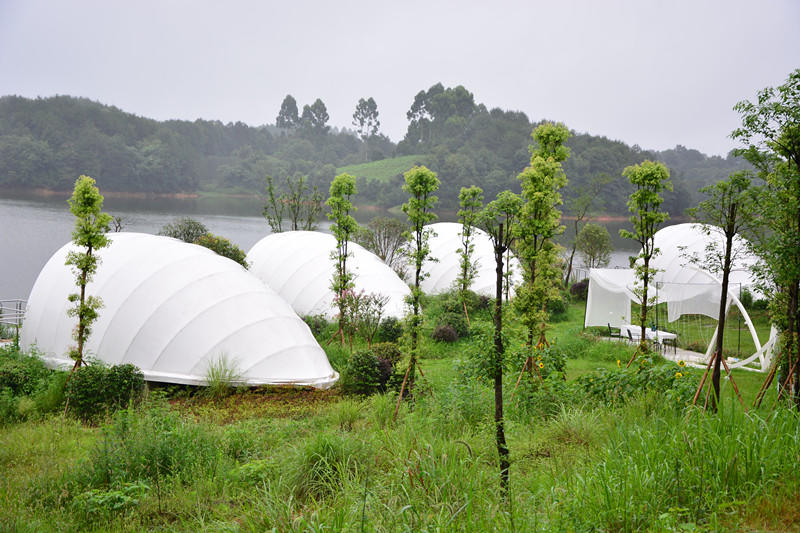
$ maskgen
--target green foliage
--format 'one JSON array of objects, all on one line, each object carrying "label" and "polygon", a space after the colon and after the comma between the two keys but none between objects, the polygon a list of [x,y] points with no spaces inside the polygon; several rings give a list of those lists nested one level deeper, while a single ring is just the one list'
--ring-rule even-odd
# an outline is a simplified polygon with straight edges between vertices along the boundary
[{"label": "green foliage", "polygon": [[78,513],[82,515],[87,522],[92,522],[100,519],[108,520],[114,515],[121,514],[131,511],[139,505],[142,498],[147,496],[151,486],[141,481],[129,483],[122,483],[118,489],[92,489],[78,495],[72,502],[72,508]]},{"label": "green foliage", "polygon": [[432,339],[438,342],[452,343],[458,340],[459,336],[454,327],[449,324],[441,323],[436,325],[431,334]]},{"label": "green foliage", "polygon": [[462,313],[454,312],[446,312],[436,317],[435,328],[439,328],[444,326],[448,326],[453,329],[453,330],[456,335],[456,339],[461,338],[465,338],[469,336],[469,328],[462,310]]},{"label": "green foliage", "polygon": [[109,411],[113,411],[140,402],[144,389],[144,378],[140,370],[131,364],[116,365],[111,367],[106,367],[98,363],[94,363],[74,369],[67,385],[65,395],[68,402],[70,413],[83,420],[92,421]]},{"label": "green foliage", "polygon": [[[380,347],[377,351],[371,349],[356,351],[350,358],[341,379],[342,392],[349,394],[369,395],[378,392],[384,392],[394,371],[394,365],[399,357],[395,360],[395,354],[384,347]],[[390,356],[390,359],[382,356]]]},{"label": "green foliage", "polygon": [[298,109],[296,100],[292,95],[287,94],[283,101],[278,115],[276,119],[276,127],[290,130],[296,128],[300,122]]},{"label": "green foliage", "polygon": [[214,434],[199,424],[187,422],[165,407],[154,405],[140,411],[131,409],[117,411],[109,424],[103,427],[103,435],[89,456],[72,475],[78,487],[107,487],[144,480],[160,485],[164,483],[165,478],[173,478],[182,482],[189,482],[197,475],[207,475],[212,472],[221,458],[217,448],[221,443]]},{"label": "green foliage", "polygon": [[439,198],[434,193],[438,190],[440,183],[435,173],[423,166],[416,166],[405,173],[403,190],[409,194],[409,200],[402,205],[402,210],[408,217],[409,227],[408,238],[410,242],[407,251],[410,264],[413,271],[413,284],[411,288],[410,302],[412,314],[409,318],[409,331],[411,339],[411,355],[409,365],[410,387],[414,382],[414,369],[418,355],[418,338],[422,320],[420,314],[420,304],[422,296],[420,285],[426,275],[423,269],[423,265],[430,255],[429,241],[430,230],[424,227],[437,219],[436,214],[432,212]]},{"label": "green foliage", "polygon": [[568,182],[561,163],[569,157],[569,149],[563,145],[571,134],[564,124],[544,123],[531,132],[536,145],[531,147],[531,162],[518,177],[521,183],[523,203],[515,233],[517,250],[523,270],[523,285],[518,289],[515,307],[532,338],[536,330],[540,337],[544,335],[548,318],[547,302],[556,299],[561,279],[560,260],[560,247],[554,243],[554,238],[565,230],[560,223],[562,213],[557,209],[562,203],[561,190]]},{"label": "green foliage", "polygon": [[395,343],[403,336],[403,325],[401,321],[394,317],[386,317],[381,322],[376,335],[376,340],[387,343]]},{"label": "green foliage", "polygon": [[209,232],[208,228],[201,222],[191,217],[181,217],[163,226],[159,231],[158,235],[175,238],[187,243],[195,243],[196,240]]},{"label": "green foliage", "polygon": [[308,325],[313,335],[318,339],[326,331],[329,325],[328,318],[324,315],[320,314],[318,315],[308,315],[302,317],[303,321]]},{"label": "green foliage", "polygon": [[623,174],[635,188],[628,201],[628,207],[631,214],[629,219],[633,227],[633,232],[621,228],[620,235],[624,238],[631,239],[638,243],[641,248],[637,261],[633,267],[637,281],[634,291],[641,300],[640,326],[645,329],[647,323],[647,313],[650,303],[648,295],[649,284],[656,272],[650,267],[650,259],[660,252],[655,246],[654,236],[660,224],[669,219],[668,213],[658,210],[663,202],[663,197],[659,194],[664,190],[672,190],[672,184],[669,180],[669,169],[662,163],[647,160],[639,165],[626,167]]},{"label": "green foliage", "polygon": [[352,282],[353,276],[347,269],[347,259],[351,255],[348,249],[349,243],[357,232],[358,224],[350,213],[355,211],[351,197],[357,193],[355,178],[347,174],[341,174],[336,176],[330,186],[329,197],[326,203],[331,210],[327,217],[332,221],[331,230],[337,242],[337,247],[331,258],[334,262],[335,269],[331,287],[335,295],[339,296],[338,300],[340,315],[340,328],[345,320],[345,302],[341,295],[353,286]]},{"label": "green foliage", "polygon": [[91,333],[92,325],[98,315],[98,311],[103,302],[97,297],[85,294],[85,288],[92,279],[98,267],[100,259],[94,252],[109,245],[109,241],[106,236],[112,216],[102,212],[103,198],[91,177],[82,175],[76,180],[72,196],[68,201],[71,213],[76,217],[74,229],[72,233],[72,242],[79,251],[70,251],[67,255],[66,266],[72,266],[79,292],[70,294],[68,299],[76,305],[68,309],[67,314],[78,318],[78,323],[72,336],[78,345],[70,349],[70,356],[78,366],[83,364],[84,346]]},{"label": "green foliage", "polygon": [[29,395],[35,392],[49,377],[52,373],[38,357],[22,355],[10,348],[0,348],[0,389],[7,389],[14,395]]},{"label": "green foliage", "polygon": [[289,229],[293,231],[301,230],[312,231],[316,229],[318,219],[322,212],[322,196],[317,185],[309,186],[309,176],[297,172],[294,177],[287,175],[284,186],[281,191],[276,187],[272,176],[267,175],[265,179],[266,187],[266,202],[262,210],[263,215],[267,221],[273,233],[283,232],[284,215],[288,215]]},{"label": "green foliage", "polygon": [[361,139],[366,143],[370,137],[377,135],[380,126],[380,122],[378,118],[379,114],[374,98],[370,97],[368,99],[360,98],[354,111],[352,124],[356,127],[356,131]]},{"label": "green foliage", "polygon": [[207,233],[197,238],[193,243],[209,249],[221,256],[226,257],[238,263],[246,269],[249,267],[246,260],[246,253],[240,248],[225,238],[211,233]]},{"label": "green foliage", "polygon": [[413,166],[423,165],[427,164],[427,157],[419,155],[406,155],[403,156],[366,163],[354,164],[342,167],[336,169],[336,173],[346,173],[366,180],[388,184],[397,176],[402,176],[404,172]]},{"label": "green foliage", "polygon": [[405,266],[403,260],[407,228],[405,224],[399,220],[393,218],[375,217],[369,221],[366,227],[360,227],[355,237],[356,242],[379,257],[397,273],[403,278]]},{"label": "green foliage", "polygon": [[225,354],[221,354],[210,362],[206,371],[205,382],[206,388],[204,392],[212,399],[219,400],[227,396],[232,393],[235,385],[241,380],[241,376],[235,361],[231,359]]},{"label": "green foliage", "polygon": [[459,250],[460,260],[460,267],[459,274],[456,280],[456,285],[464,298],[464,293],[469,290],[477,272],[477,266],[473,259],[474,248],[473,239],[474,228],[478,222],[479,215],[483,205],[483,190],[475,185],[468,188],[462,187],[459,194],[459,206],[458,216],[462,226],[460,236],[462,246]]},{"label": "green foliage", "polygon": [[587,223],[581,230],[577,237],[576,248],[584,257],[584,265],[588,268],[598,268],[607,266],[610,261],[610,255],[613,250],[610,234],[605,227],[597,224]]},{"label": "green foliage", "polygon": [[296,464],[292,479],[295,496],[302,500],[311,500],[324,498],[333,494],[342,488],[343,483],[357,472],[362,453],[356,441],[347,437],[325,434],[320,434],[312,438],[296,452]]},{"label": "green foliage", "polygon": [[624,403],[636,396],[649,392],[656,392],[663,395],[667,404],[681,409],[690,403],[698,385],[697,377],[688,373],[682,365],[661,362],[652,357],[640,356],[630,368],[622,367],[616,370],[601,369],[594,373],[581,376],[576,383],[589,396],[612,405]]}]

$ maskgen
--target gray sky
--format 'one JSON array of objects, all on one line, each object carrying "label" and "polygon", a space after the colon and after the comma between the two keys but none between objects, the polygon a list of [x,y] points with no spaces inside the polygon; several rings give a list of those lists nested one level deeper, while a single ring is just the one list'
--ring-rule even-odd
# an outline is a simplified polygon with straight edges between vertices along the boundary
[{"label": "gray sky", "polygon": [[360,97],[376,98],[383,132],[398,142],[407,128],[405,114],[417,92],[439,81],[448,86],[463,85],[487,106],[523,111],[533,120],[546,118],[564,121],[570,128],[658,150],[681,144],[712,154],[724,154],[735,145],[726,137],[738,124],[738,115],[730,109],[739,99],[754,99],[757,89],[782,83],[793,69],[800,67],[800,1],[722,1],[620,1],[393,1],[366,0],[308,1],[79,1],[0,0],[0,94],[17,94],[30,97],[64,94],[86,97],[155,119],[213,119],[258,124],[273,123],[285,94],[291,93],[301,106],[320,96],[328,107],[331,125],[350,127],[355,104]]}]

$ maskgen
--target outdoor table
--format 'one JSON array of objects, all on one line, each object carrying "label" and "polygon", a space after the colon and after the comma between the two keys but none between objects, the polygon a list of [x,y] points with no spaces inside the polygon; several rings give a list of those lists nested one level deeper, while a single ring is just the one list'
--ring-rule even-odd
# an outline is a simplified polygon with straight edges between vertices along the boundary
[{"label": "outdoor table", "polygon": [[[677,334],[659,330],[654,330],[649,327],[645,329],[646,338],[649,340],[656,340],[658,343],[663,344],[665,340],[677,340]],[[640,339],[641,329],[640,325],[624,324],[620,326],[620,334],[623,338],[628,337],[628,333],[630,332],[631,336],[636,340]]]}]

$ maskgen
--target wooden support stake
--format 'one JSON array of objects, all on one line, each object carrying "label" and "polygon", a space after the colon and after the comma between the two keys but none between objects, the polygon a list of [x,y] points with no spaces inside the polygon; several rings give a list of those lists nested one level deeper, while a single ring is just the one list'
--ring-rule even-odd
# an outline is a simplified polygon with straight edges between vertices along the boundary
[{"label": "wooden support stake", "polygon": [[724,357],[721,357],[722,364],[723,364],[728,376],[729,381],[730,381],[737,396],[746,414],[748,410],[744,403],[740,393],[730,370]]},{"label": "wooden support stake", "polygon": [[692,402],[692,405],[696,405],[697,400],[702,390],[706,380],[712,364],[714,360],[714,357],[711,357],[703,375],[702,378]]},{"label": "wooden support stake", "polygon": [[760,407],[763,400],[766,394],[774,379],[777,370],[778,362],[777,359],[772,366],[767,377],[761,386],[757,394],[752,407],[755,409]]},{"label": "wooden support stake", "polygon": [[402,383],[400,392],[394,413],[393,420],[395,420],[397,416],[399,409],[400,404],[403,399],[403,395],[411,366],[410,361],[405,373],[403,382]]},{"label": "wooden support stake", "polygon": [[798,362],[800,362],[800,357],[793,365],[790,370],[782,386],[779,390],[778,395],[776,399],[771,408],[772,411],[776,406],[789,382],[793,376],[796,370]]},{"label": "wooden support stake", "polygon": [[519,375],[517,380],[513,391],[512,392],[510,399],[513,400],[514,395],[517,389],[523,375],[530,362],[531,358],[532,357],[528,356]]}]

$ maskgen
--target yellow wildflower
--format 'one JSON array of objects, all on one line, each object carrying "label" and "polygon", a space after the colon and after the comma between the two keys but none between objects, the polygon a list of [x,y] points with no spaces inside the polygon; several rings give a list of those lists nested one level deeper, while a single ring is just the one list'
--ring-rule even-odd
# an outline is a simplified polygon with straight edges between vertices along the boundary
[{"label": "yellow wildflower", "polygon": [[680,372],[676,372],[675,376],[676,378],[680,378],[684,375]]},{"label": "yellow wildflower", "polygon": [[544,366],[543,362],[539,362],[539,367],[540,369],[544,368]]},{"label": "yellow wildflower", "polygon": [[678,364],[680,367],[684,367],[686,363],[684,362],[686,361],[680,360],[679,359]]}]

